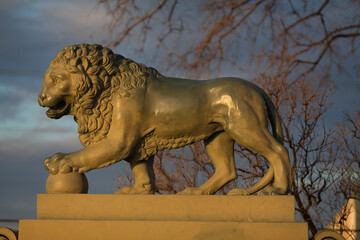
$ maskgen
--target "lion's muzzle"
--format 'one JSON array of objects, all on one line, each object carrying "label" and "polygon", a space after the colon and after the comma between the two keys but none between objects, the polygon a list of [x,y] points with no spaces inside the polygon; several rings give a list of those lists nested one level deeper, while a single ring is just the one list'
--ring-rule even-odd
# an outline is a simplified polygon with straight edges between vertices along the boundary
[{"label": "lion's muzzle", "polygon": [[45,107],[44,102],[45,98],[46,100],[46,95],[44,93],[40,93],[38,97],[38,104],[43,107]]}]

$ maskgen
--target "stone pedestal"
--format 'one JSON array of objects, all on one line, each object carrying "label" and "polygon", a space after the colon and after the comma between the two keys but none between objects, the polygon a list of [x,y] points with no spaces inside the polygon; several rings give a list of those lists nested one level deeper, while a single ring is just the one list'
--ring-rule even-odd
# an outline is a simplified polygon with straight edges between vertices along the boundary
[{"label": "stone pedestal", "polygon": [[207,196],[165,195],[120,195],[98,194],[39,194],[38,199],[37,220],[20,220],[19,229],[19,240],[26,240],[34,239],[41,240],[79,239],[96,240],[129,239],[133,240],[140,239],[173,240],[182,239],[187,240],[236,239],[257,240],[264,239],[289,240],[304,240],[308,239],[307,223],[296,223],[294,215],[294,198],[290,196],[270,196],[266,197],[254,196]]}]

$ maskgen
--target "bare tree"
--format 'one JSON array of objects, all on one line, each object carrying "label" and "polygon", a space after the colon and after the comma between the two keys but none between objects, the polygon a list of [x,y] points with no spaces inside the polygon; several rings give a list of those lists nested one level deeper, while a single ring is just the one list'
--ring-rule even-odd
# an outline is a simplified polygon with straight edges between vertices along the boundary
[{"label": "bare tree", "polygon": [[354,203],[349,199],[355,199],[360,200],[360,146],[360,112],[358,106],[352,113],[345,113],[345,117],[344,121],[338,124],[338,128],[336,134],[332,136],[337,144],[338,153],[338,169],[342,169],[338,173],[339,180],[334,183],[334,186],[331,190],[330,198],[326,199],[330,205],[337,213],[332,215],[332,220],[330,224],[330,227],[342,233],[348,239],[356,240],[356,229],[349,228],[348,219],[356,210],[359,215],[358,209],[354,208]]},{"label": "bare tree", "polygon": [[[184,1],[170,0],[148,1],[124,0],[100,0],[99,2],[112,17],[109,23],[110,39],[107,46],[132,47],[137,53],[155,56],[153,60],[163,72],[178,74],[182,70],[182,75],[201,77],[244,73],[253,81],[262,86],[271,97],[280,112],[284,128],[286,146],[290,153],[293,175],[293,184],[291,190],[296,200],[297,217],[309,223],[309,230],[313,236],[318,230],[327,226],[338,207],[334,207],[333,193],[341,190],[339,183],[348,169],[341,154],[345,151],[351,155],[354,150],[349,148],[339,149],[339,144],[334,137],[337,130],[329,127],[333,123],[327,123],[324,116],[331,105],[330,100],[335,90],[335,84],[331,78],[334,72],[345,74],[350,68],[359,70],[360,18],[358,12],[360,2],[354,0],[334,1],[330,0],[314,1],[304,0],[300,1],[252,0],[233,1],[223,0]],[[196,144],[178,151],[165,151],[158,154],[156,160],[157,184],[161,193],[175,193],[187,186],[197,185],[211,176],[214,170],[201,144]],[[252,185],[262,177],[268,168],[268,164],[260,155],[236,145],[236,157],[239,180],[224,188],[222,193],[226,193],[229,187],[247,187]],[[359,127],[357,117],[350,126]],[[347,191],[348,186],[344,186],[343,191]]]},{"label": "bare tree", "polygon": [[[136,42],[131,46],[141,52],[145,51],[144,47],[150,44],[160,49],[164,49],[167,53],[161,62],[161,67],[180,68],[188,70],[197,70],[197,74],[213,69],[214,72],[232,67],[242,70],[249,66],[269,69],[274,76],[294,74],[293,81],[314,72],[318,67],[323,71],[329,72],[333,66],[343,68],[341,60],[344,56],[355,52],[360,47],[357,40],[360,35],[360,16],[356,13],[360,3],[354,0],[338,1],[327,0],[314,2],[305,0],[299,1],[254,0],[240,1],[211,0],[190,2],[173,0],[151,1],[121,0],[101,0],[98,2],[105,6],[112,19],[108,26],[111,34],[111,39],[107,45],[114,46]],[[346,41],[347,47],[343,44],[339,45],[340,41]]]},{"label": "bare tree", "polygon": [[[340,132],[339,141],[341,145],[344,149],[344,160],[351,164],[354,164],[357,169],[360,169],[360,110],[356,109],[352,114],[348,113],[345,113],[345,118],[344,123],[338,125]],[[355,190],[356,192],[360,192]]]}]

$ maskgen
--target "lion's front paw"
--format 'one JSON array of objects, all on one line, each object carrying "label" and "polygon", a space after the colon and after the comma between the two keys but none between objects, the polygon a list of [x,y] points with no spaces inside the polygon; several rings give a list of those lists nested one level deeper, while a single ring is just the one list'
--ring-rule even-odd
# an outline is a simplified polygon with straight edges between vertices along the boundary
[{"label": "lion's front paw", "polygon": [[114,192],[117,194],[153,194],[154,192],[154,191],[151,186],[151,184],[147,184],[147,185],[140,186],[138,185],[130,186],[126,186],[117,191]]},{"label": "lion's front paw", "polygon": [[44,165],[45,169],[54,175],[60,172],[63,173],[68,173],[73,171],[74,170],[73,167],[67,157],[67,154],[59,153],[58,153],[53,156],[46,159],[45,158]]},{"label": "lion's front paw", "polygon": [[274,187],[272,186],[267,186],[267,187],[259,191],[258,194],[259,196],[276,195],[286,195],[287,193],[287,191],[283,189]]}]

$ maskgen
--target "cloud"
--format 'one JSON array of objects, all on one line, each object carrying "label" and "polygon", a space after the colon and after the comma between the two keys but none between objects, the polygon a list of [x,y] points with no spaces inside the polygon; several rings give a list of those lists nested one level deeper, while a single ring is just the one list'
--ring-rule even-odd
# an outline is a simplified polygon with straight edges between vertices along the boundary
[{"label": "cloud", "polygon": [[0,76],[0,106],[1,110],[0,121],[9,119],[13,119],[18,112],[21,111],[20,108],[21,105],[24,101],[29,102],[29,100],[34,103],[36,100],[37,92],[40,87],[35,85],[36,79],[29,77],[26,79],[22,79],[17,77],[9,76]]},{"label": "cloud", "polygon": [[[40,90],[42,79],[42,75],[51,60],[64,46],[80,42],[87,42],[93,36],[100,41],[105,35],[102,26],[103,10],[95,9],[96,1],[76,0],[69,0],[59,1],[51,0],[47,1],[39,0],[28,1],[22,0],[4,0],[0,6],[0,28],[3,32],[0,42],[2,47],[0,57],[0,107],[1,111],[0,118],[0,139],[30,134],[37,136],[42,132],[42,137],[51,138],[51,131],[45,131],[51,128],[56,131],[56,127],[49,126],[57,126],[62,132],[58,132],[59,136],[68,135],[70,131],[64,131],[61,126],[73,130],[74,123],[70,124],[66,121],[54,122],[46,118],[44,113],[37,103],[37,95]],[[43,129],[36,129],[40,122]]]},{"label": "cloud", "polygon": [[2,48],[0,56],[0,75],[11,75],[22,76],[35,75],[40,76],[45,70],[49,62],[56,54],[61,49],[66,45],[83,42],[101,42],[106,34],[102,24],[104,23],[104,10],[100,9],[95,9],[96,1],[39,1],[41,0],[28,1],[4,0],[0,6],[0,28],[3,32],[0,42]]}]

